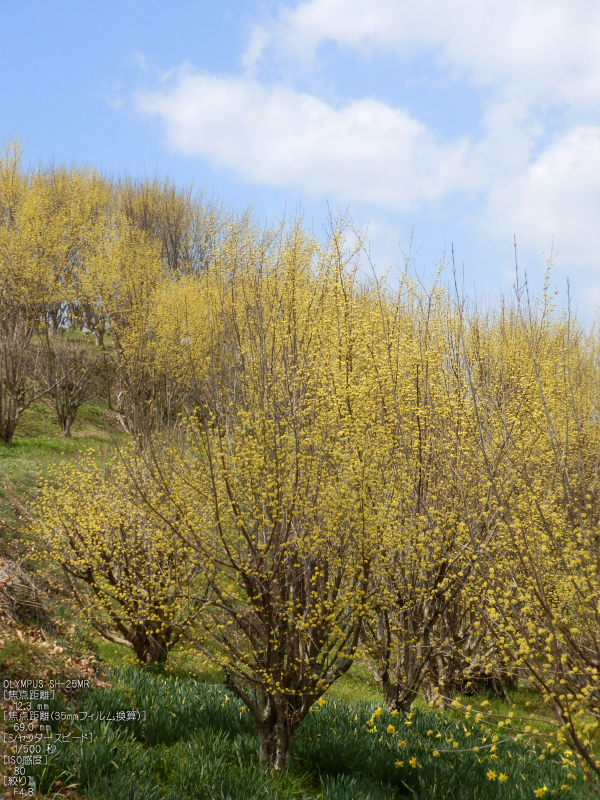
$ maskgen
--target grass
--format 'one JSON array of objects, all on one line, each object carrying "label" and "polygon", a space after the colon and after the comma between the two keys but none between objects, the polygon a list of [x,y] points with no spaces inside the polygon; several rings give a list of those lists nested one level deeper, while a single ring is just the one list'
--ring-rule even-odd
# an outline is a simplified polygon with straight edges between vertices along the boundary
[{"label": "grass", "polygon": [[[180,648],[172,651],[166,664],[147,665],[144,669],[151,674],[178,679],[191,679],[205,683],[222,683],[224,679],[222,671],[209,662],[203,655],[193,648]],[[89,632],[94,643],[94,649],[103,664],[114,669],[128,668],[138,663],[132,650],[126,646],[106,641],[96,634]]]},{"label": "grass", "polygon": [[382,694],[377,684],[366,666],[360,662],[355,662],[350,669],[343,677],[330,687],[327,693],[328,699],[350,703],[361,701],[368,701],[378,703],[382,703]]},{"label": "grass", "polygon": [[[316,705],[303,723],[295,740],[289,772],[279,778],[267,775],[259,768],[258,744],[251,715],[223,686],[156,675],[139,668],[118,668],[113,675],[113,689],[87,692],[80,701],[87,717],[83,721],[68,723],[73,739],[58,748],[47,764],[33,770],[39,791],[47,793],[61,781],[63,786],[74,786],[90,800],[125,800],[137,798],[173,800],[184,797],[194,800],[280,800],[394,800],[398,798],[457,800],[533,798],[535,790],[548,790],[543,795],[584,799],[593,797],[580,776],[564,766],[557,750],[506,737],[495,739],[478,725],[455,721],[433,711],[419,711],[406,715],[391,715],[372,702],[351,703],[330,699]],[[56,697],[49,711],[73,713],[76,706],[68,708]]]},{"label": "grass", "polygon": [[71,438],[62,438],[52,410],[40,400],[23,413],[11,446],[0,441],[0,537],[14,539],[22,532],[22,522],[35,502],[41,481],[47,477],[51,468],[76,457],[82,449],[94,449],[100,458],[108,454],[114,446],[114,442],[123,439],[123,432],[107,430],[105,423],[106,407],[100,404],[92,404],[82,407],[73,426]]},{"label": "grass", "polygon": [[0,646],[0,674],[14,678],[21,676],[30,675],[35,669],[35,662],[30,649],[24,642],[16,639],[5,643]]},{"label": "grass", "polygon": [[[532,687],[515,690],[510,693],[510,701],[503,697],[490,695],[480,699],[458,694],[454,698],[464,709],[481,701],[486,701],[485,715],[486,723],[489,727],[495,727],[497,722],[509,719],[512,715],[517,722],[511,724],[515,730],[524,730],[525,725],[538,730],[543,734],[553,734],[556,730],[556,722],[551,710],[538,691]],[[451,719],[464,719],[464,710],[455,710],[450,708],[446,711]],[[421,701],[414,704],[419,708],[425,708],[425,702]]]}]

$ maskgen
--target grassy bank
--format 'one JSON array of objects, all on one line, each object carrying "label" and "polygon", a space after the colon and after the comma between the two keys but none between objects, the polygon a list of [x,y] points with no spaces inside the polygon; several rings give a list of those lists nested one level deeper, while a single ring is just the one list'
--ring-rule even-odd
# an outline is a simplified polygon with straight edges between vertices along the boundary
[{"label": "grassy bank", "polygon": [[183,797],[201,800],[271,800],[289,798],[308,800],[391,800],[395,798],[438,798],[442,800],[472,800],[479,797],[513,800],[543,796],[569,796],[582,799],[592,796],[580,776],[565,764],[556,749],[491,733],[485,726],[420,709],[408,715],[391,715],[374,702],[348,702],[330,697],[315,706],[301,727],[293,749],[291,768],[283,778],[264,775],[258,763],[258,745],[252,718],[241,702],[219,685],[157,675],[138,668],[120,668],[112,673],[113,688],[87,692],[67,708],[58,698],[51,710],[73,714],[77,706],[83,710],[83,721],[64,723],[64,730],[85,739],[59,744],[48,765],[35,772],[38,790],[51,796],[57,791],[75,790],[91,800],[178,800]]}]

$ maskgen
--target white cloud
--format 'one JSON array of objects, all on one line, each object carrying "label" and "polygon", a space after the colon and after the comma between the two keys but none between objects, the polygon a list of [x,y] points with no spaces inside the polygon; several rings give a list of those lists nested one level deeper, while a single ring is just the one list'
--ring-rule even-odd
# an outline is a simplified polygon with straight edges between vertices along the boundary
[{"label": "white cloud", "polygon": [[600,266],[600,227],[597,222],[600,209],[600,127],[583,125],[574,127],[551,143],[522,173],[497,182],[491,187],[486,222],[489,229],[503,236],[515,236],[528,249],[550,249],[552,240],[557,251],[584,266]]},{"label": "white cloud", "polygon": [[476,186],[478,179],[468,165],[469,143],[466,138],[441,144],[427,127],[402,110],[373,99],[354,100],[338,109],[311,95],[281,86],[268,88],[249,78],[218,77],[194,71],[185,65],[160,90],[138,93],[134,100],[139,114],[158,118],[163,123],[169,145],[176,150],[205,158],[214,166],[233,170],[248,180],[272,186],[290,187],[343,202],[357,201],[399,211],[411,211],[422,202],[438,199],[458,189]]},{"label": "white cloud", "polygon": [[587,106],[600,88],[600,5],[594,0],[506,0],[502,3],[492,0],[423,0],[419,3],[394,0],[306,0],[292,8],[284,7],[276,21],[255,31],[250,47],[255,48],[259,36],[262,55],[270,42],[271,51],[280,58],[296,59],[303,63],[312,57],[320,44],[326,41],[336,41],[341,47],[363,50],[392,51],[405,60],[421,50],[431,51],[442,65],[467,76],[474,84],[505,88],[508,83],[517,89],[532,102],[567,102]]},{"label": "white cloud", "polygon": [[[600,229],[598,222],[600,211],[600,126],[580,125],[559,136],[520,173],[507,175],[490,185],[488,204],[480,219],[481,226],[498,241],[509,243],[516,236],[521,276],[526,269],[539,290],[545,264],[552,255],[552,283],[560,288],[560,305],[566,302],[565,281],[569,276],[573,302],[588,321],[592,320],[599,305],[600,295]],[[497,277],[510,281],[514,280],[514,266],[508,265],[499,271]]]},{"label": "white cloud", "polygon": [[242,58],[242,63],[248,74],[253,74],[257,65],[262,58],[265,50],[270,43],[271,37],[269,32],[266,27],[259,25],[254,25],[251,30],[250,39]]}]

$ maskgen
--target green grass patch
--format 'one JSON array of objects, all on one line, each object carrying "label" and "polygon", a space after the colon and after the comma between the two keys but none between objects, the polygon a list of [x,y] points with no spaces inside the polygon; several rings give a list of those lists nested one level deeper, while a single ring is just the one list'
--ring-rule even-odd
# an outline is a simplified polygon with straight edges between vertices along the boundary
[{"label": "green grass patch", "polygon": [[327,699],[337,700],[349,703],[368,701],[378,703],[382,703],[382,693],[377,683],[364,663],[357,661],[350,668],[347,673],[330,687],[326,694]]},{"label": "green grass patch", "polygon": [[41,435],[25,437],[16,436],[10,447],[0,441],[0,535],[15,537],[21,532],[28,514],[34,506],[38,495],[41,482],[48,477],[52,469],[78,457],[85,450],[87,459],[89,451],[93,451],[98,461],[105,460],[114,449],[114,443],[123,440],[124,436],[111,434],[104,430],[96,428],[85,435],[65,439],[57,435]]},{"label": "green grass patch", "polygon": [[[239,700],[222,686],[152,674],[149,670],[127,667],[115,671],[111,690],[86,692],[80,702],[87,719],[63,723],[72,733],[71,741],[59,745],[46,764],[32,769],[39,790],[46,794],[58,779],[92,800],[134,799],[175,800],[184,797],[194,800],[280,800],[395,800],[401,798],[467,800],[483,797],[490,800],[523,800],[546,788],[544,794],[586,800],[594,796],[578,771],[563,764],[559,751],[528,740],[516,741],[509,733],[499,738],[473,722],[459,721],[430,710],[394,716],[371,702],[349,703],[331,698],[315,705],[298,732],[288,773],[275,778],[260,771],[257,742],[252,716]],[[69,712],[56,697],[51,710]]]},{"label": "green grass patch", "polygon": [[[184,646],[176,649],[170,653],[166,664],[156,664],[143,667],[145,672],[166,678],[191,679],[201,683],[221,684],[224,679],[223,672],[193,646],[188,647]],[[131,648],[124,645],[111,642],[103,638],[93,630],[90,637],[93,641],[93,649],[103,664],[112,669],[127,669],[138,666],[138,662]]]},{"label": "green grass patch", "polygon": [[[453,720],[473,719],[477,708],[483,710],[483,722],[490,731],[502,733],[502,727],[509,726],[511,731],[522,733],[527,736],[538,735],[538,739],[555,740],[557,728],[557,722],[549,705],[543,699],[542,694],[530,685],[511,691],[508,698],[489,694],[476,697],[466,695],[456,694],[454,699],[460,704],[460,708],[448,708],[445,713]],[[421,697],[414,702],[414,710],[429,711],[429,706]],[[595,724],[596,720],[590,713],[579,718],[579,724]],[[590,748],[593,757],[598,758],[597,745]]]}]

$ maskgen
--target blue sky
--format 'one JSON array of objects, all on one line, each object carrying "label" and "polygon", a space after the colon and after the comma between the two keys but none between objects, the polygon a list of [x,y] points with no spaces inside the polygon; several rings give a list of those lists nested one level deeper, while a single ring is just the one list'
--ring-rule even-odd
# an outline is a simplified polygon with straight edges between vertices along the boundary
[{"label": "blue sky", "polygon": [[517,241],[520,271],[526,270],[533,290],[539,290],[547,259],[553,253],[553,282],[564,300],[567,277],[583,322],[592,323],[600,303],[600,5],[596,0],[381,0],[234,1],[150,0],[24,0],[2,3],[0,53],[0,142],[17,135],[26,143],[26,162],[86,163],[114,175],[163,176],[207,190],[238,210],[252,204],[261,219],[268,220],[303,209],[307,223],[321,232],[330,208],[348,210],[356,226],[368,227],[372,260],[378,272],[401,268],[410,247],[416,268],[427,276],[453,251],[468,293],[493,300],[500,290],[508,293],[514,280],[514,236]]}]

